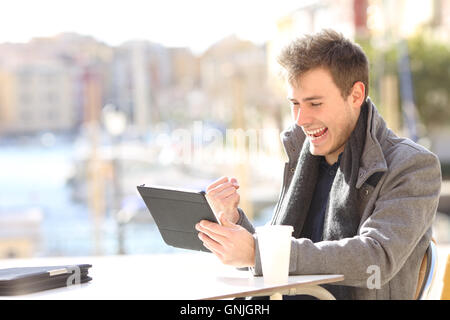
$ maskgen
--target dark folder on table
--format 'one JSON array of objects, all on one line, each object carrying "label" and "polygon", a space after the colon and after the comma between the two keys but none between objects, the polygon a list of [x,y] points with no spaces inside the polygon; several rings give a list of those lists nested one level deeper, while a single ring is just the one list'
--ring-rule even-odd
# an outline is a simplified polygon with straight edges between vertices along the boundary
[{"label": "dark folder on table", "polygon": [[0,296],[14,295],[18,295],[30,293],[78,284],[85,283],[93,279],[88,276],[88,269],[93,266],[89,264],[79,264],[77,265],[49,266],[12,268],[0,269]]}]

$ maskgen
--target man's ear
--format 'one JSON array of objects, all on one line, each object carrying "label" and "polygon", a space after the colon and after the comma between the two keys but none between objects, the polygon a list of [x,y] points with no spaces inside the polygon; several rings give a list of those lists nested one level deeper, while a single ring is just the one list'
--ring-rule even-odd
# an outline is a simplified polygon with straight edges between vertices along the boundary
[{"label": "man's ear", "polygon": [[351,90],[349,97],[349,103],[354,107],[358,107],[358,108],[363,104],[365,96],[365,86],[363,82],[359,81],[358,81],[356,82],[355,82]]}]

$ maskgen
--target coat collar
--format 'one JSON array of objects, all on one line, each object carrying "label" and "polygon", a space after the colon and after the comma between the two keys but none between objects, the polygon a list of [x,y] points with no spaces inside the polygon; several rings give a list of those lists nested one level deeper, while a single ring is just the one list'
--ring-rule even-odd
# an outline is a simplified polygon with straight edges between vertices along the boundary
[{"label": "coat collar", "polygon": [[[366,182],[369,177],[378,172],[383,172],[387,171],[387,167],[386,160],[383,153],[381,142],[386,138],[388,131],[385,121],[383,119],[369,97],[366,101],[368,108],[368,114],[366,136],[363,152],[361,158],[358,179],[356,183],[356,188],[360,188]],[[298,159],[301,149],[306,137],[302,129],[295,124],[294,124],[280,134],[281,139],[290,163],[296,163]]]},{"label": "coat collar", "polygon": [[383,172],[387,171],[387,166],[381,144],[385,140],[388,133],[387,127],[385,122],[372,102],[370,98],[367,98],[366,102],[369,109],[365,145],[361,156],[358,180],[357,179],[356,188],[360,188],[369,177],[378,172]]}]

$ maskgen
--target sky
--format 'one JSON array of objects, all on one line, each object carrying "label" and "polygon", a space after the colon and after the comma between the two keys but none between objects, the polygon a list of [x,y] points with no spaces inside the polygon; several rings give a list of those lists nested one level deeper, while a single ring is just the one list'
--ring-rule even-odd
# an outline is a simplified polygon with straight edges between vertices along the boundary
[{"label": "sky", "polygon": [[217,41],[233,33],[241,38],[251,40],[256,43],[261,43],[273,36],[276,19],[298,7],[300,3],[312,2],[308,0],[301,1],[289,0],[169,0],[16,0],[0,3],[0,42],[28,42],[32,37],[52,36],[62,32],[73,32],[91,36],[110,45],[115,46],[129,40],[145,39],[168,46],[188,46],[195,52],[201,52]]}]

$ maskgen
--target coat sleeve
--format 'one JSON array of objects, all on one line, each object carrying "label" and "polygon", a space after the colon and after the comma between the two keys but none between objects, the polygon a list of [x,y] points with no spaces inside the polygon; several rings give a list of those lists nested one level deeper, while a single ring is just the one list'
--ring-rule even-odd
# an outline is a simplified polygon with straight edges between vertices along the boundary
[{"label": "coat sleeve", "polygon": [[238,208],[239,216],[240,216],[236,224],[240,225],[241,226],[251,233],[253,234],[255,233],[255,229],[251,222],[250,222],[245,214],[241,208]]},{"label": "coat sleeve", "polygon": [[[399,155],[395,167],[390,168],[381,186],[372,214],[361,225],[357,235],[353,237],[332,241],[325,241],[314,243],[306,238],[292,239],[291,243],[290,274],[343,274],[346,279],[338,284],[350,286],[365,287],[369,276],[368,267],[373,266],[379,267],[382,285],[389,281],[401,268],[420,240],[431,226],[437,209],[441,184],[441,173],[439,161],[434,154],[422,151],[413,153],[410,157],[406,157],[404,153]],[[260,255],[258,249],[255,255],[255,262],[254,275],[262,274]]]}]

